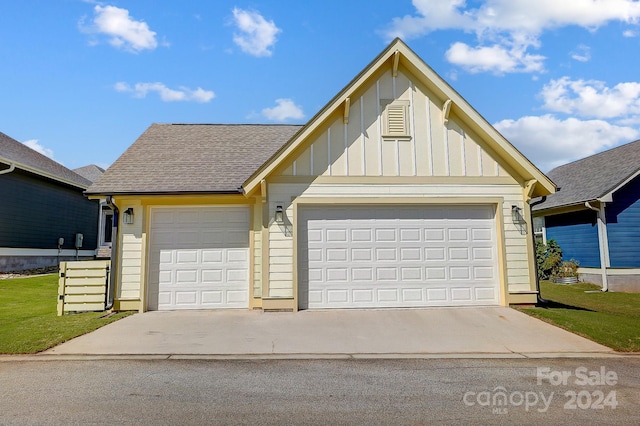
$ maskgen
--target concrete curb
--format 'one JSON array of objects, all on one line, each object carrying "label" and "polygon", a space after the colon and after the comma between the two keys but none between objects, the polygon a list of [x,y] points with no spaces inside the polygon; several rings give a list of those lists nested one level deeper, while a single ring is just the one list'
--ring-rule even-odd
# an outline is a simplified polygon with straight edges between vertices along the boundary
[{"label": "concrete curb", "polygon": [[302,353],[292,354],[62,354],[58,355],[54,354],[0,355],[0,363],[9,362],[40,362],[63,361],[102,361],[117,360],[146,361],[169,360],[196,360],[219,361],[236,360],[240,361],[263,360],[398,360],[421,359],[546,359],[613,358],[640,358],[640,353],[588,352],[577,352],[573,353],[392,353],[370,354],[306,354]]}]

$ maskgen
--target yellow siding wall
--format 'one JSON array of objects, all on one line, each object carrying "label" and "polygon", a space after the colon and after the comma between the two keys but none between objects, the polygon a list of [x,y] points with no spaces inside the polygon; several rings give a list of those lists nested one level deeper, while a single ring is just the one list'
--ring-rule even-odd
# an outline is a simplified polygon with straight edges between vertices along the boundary
[{"label": "yellow siding wall", "polygon": [[[348,123],[344,123],[344,110],[337,111],[326,125],[310,140],[280,174],[284,176],[480,176],[492,177],[509,175],[486,150],[487,145],[465,125],[452,111],[446,124],[443,111],[444,101],[438,99],[424,86],[401,67],[397,77],[393,77],[390,70],[377,76],[361,93],[356,93],[350,103]],[[391,100],[401,100],[409,104],[410,138],[395,138],[383,137],[383,117],[384,104]]]},{"label": "yellow siding wall", "polygon": [[[269,237],[269,249],[268,253],[269,265],[269,292],[268,297],[293,297],[293,243],[292,232],[293,208],[291,204],[283,201],[271,201],[269,204],[269,218],[271,218],[268,229]],[[278,224],[273,221],[275,210],[277,205],[282,205],[285,209],[286,219],[283,225]],[[290,196],[285,196],[281,193],[270,193],[270,200],[290,200]]]},{"label": "yellow siding wall", "polygon": [[119,232],[119,242],[122,255],[119,266],[120,272],[120,284],[117,289],[116,299],[140,299],[141,295],[141,281],[143,274],[143,259],[144,255],[143,238],[143,231],[144,213],[141,204],[130,202],[118,206],[121,212],[125,211],[128,207],[133,207],[135,214],[134,224],[128,225],[120,223]]},{"label": "yellow siding wall", "polygon": [[262,271],[263,261],[262,263],[263,256],[262,251],[263,247],[262,240],[262,204],[256,204],[252,207],[253,209],[253,269],[253,297],[262,297]]}]

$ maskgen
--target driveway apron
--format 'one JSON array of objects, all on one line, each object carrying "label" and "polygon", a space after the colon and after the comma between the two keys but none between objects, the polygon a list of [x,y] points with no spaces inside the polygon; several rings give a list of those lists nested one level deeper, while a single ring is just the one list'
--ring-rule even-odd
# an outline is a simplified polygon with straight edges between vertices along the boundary
[{"label": "driveway apron", "polygon": [[506,307],[474,307],[469,308],[393,309],[365,310],[329,310],[303,311],[295,313],[238,310],[198,311],[156,311],[133,315],[48,350],[43,354],[88,355],[271,355],[369,355],[376,356],[389,355],[402,356],[460,354],[508,355],[513,354],[541,354],[612,353],[611,349]]}]

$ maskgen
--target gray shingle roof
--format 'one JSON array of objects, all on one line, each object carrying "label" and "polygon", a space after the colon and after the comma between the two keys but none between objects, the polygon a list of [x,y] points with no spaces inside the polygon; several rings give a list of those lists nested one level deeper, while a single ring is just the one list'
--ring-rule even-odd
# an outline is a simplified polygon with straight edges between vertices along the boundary
[{"label": "gray shingle roof", "polygon": [[92,164],[79,168],[73,169],[74,172],[80,175],[89,181],[94,182],[98,180],[101,175],[106,171],[99,166]]},{"label": "gray shingle roof", "polygon": [[25,170],[69,184],[77,186],[81,188],[86,188],[92,183],[83,177],[53,160],[43,155],[23,144],[1,132],[0,133],[0,162],[5,163],[13,163],[17,168]]},{"label": "gray shingle roof", "polygon": [[556,168],[550,171],[547,175],[560,187],[560,191],[549,196],[545,202],[534,207],[535,211],[544,210],[552,208],[579,204],[599,198],[609,193],[640,170],[640,140],[638,140]]},{"label": "gray shingle roof", "polygon": [[133,194],[156,193],[230,193],[239,192],[242,184],[302,127],[297,125],[245,125],[223,124],[152,124],[87,191],[88,194]]}]

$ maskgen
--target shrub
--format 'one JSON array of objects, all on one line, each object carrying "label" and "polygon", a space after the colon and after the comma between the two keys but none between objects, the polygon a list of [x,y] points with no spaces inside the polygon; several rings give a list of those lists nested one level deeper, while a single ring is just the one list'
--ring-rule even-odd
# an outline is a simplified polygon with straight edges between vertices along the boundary
[{"label": "shrub", "polygon": [[544,243],[537,241],[536,244],[536,261],[539,279],[549,279],[552,277],[557,276],[560,271],[562,264],[562,251],[561,249],[555,240],[549,240],[546,245]]},{"label": "shrub", "polygon": [[563,278],[566,277],[577,277],[578,275],[577,270],[579,266],[579,261],[572,259],[568,261],[562,261],[555,276]]}]

